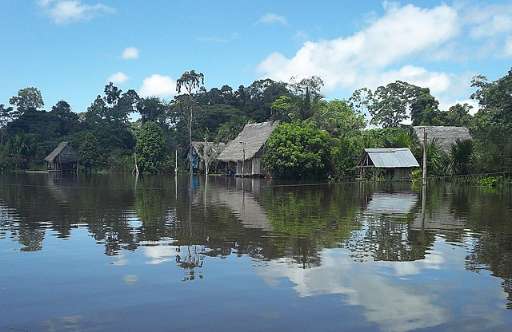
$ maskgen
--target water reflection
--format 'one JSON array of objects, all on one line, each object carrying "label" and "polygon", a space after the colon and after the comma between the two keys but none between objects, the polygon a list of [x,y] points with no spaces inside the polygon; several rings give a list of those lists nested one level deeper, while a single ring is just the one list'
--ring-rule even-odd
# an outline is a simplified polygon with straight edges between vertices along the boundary
[{"label": "water reflection", "polygon": [[[430,187],[427,195],[407,185],[295,185],[271,183],[265,180],[223,178],[147,177],[136,180],[129,176],[96,176],[66,177],[43,175],[0,176],[0,256],[15,263],[29,253],[43,253],[36,265],[52,263],[51,255],[64,255],[68,250],[82,252],[88,260],[98,260],[96,248],[100,248],[112,268],[124,271],[119,278],[125,286],[139,287],[161,275],[143,276],[157,268],[174,268],[169,280],[196,284],[229,273],[234,276],[243,271],[245,278],[258,277],[272,290],[291,288],[300,300],[335,295],[341,305],[356,308],[364,319],[353,328],[398,331],[437,327],[454,327],[454,314],[483,328],[500,327],[510,324],[512,311],[500,311],[502,307],[512,308],[512,204],[510,192],[483,192],[477,188],[445,184]],[[482,306],[465,312],[467,291],[458,281],[475,288]],[[163,288],[176,292],[178,286],[167,285]],[[103,273],[118,273],[101,267]],[[83,265],[76,270],[82,272],[89,267]],[[249,265],[243,265],[246,257],[251,260]],[[1,279],[9,287],[10,281]]]}]

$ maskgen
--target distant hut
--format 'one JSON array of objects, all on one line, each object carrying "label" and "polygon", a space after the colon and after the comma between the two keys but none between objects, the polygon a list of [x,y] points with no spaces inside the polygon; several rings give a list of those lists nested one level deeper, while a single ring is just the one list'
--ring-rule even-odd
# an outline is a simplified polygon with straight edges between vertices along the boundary
[{"label": "distant hut", "polygon": [[367,173],[371,172],[373,176],[379,177],[382,176],[388,180],[409,180],[411,177],[411,173],[412,169],[419,166],[418,162],[408,148],[367,148],[364,152],[358,165],[361,178],[364,178]]},{"label": "distant hut", "polygon": [[225,149],[226,145],[225,143],[205,142],[197,141],[193,141],[191,153],[192,153],[192,165],[194,171],[205,172],[207,167],[214,161],[216,161],[220,153]]},{"label": "distant hut", "polygon": [[414,129],[415,134],[421,144],[423,144],[424,136],[424,131],[426,131],[427,137],[427,144],[431,144],[433,142],[443,151],[450,154],[451,147],[459,141],[471,140],[472,138],[469,132],[468,128],[464,127],[446,126],[415,126]]},{"label": "distant hut", "polygon": [[71,171],[77,169],[79,160],[78,155],[71,146],[68,142],[62,142],[44,159],[47,163],[47,169],[50,171]]},{"label": "distant hut", "polygon": [[247,124],[235,139],[228,143],[226,147],[219,156],[218,159],[227,163],[228,169],[235,173],[236,176],[261,176],[265,174],[262,168],[261,161],[263,154],[263,149],[266,142],[279,122],[270,122]]}]

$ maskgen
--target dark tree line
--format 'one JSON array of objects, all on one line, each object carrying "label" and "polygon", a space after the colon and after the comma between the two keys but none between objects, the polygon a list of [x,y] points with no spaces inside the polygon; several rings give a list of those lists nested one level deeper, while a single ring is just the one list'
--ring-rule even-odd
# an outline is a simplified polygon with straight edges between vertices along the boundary
[{"label": "dark tree line", "polygon": [[[444,154],[434,147],[429,148],[430,167],[434,174],[506,171],[512,167],[512,82],[512,71],[496,81],[490,81],[482,76],[475,77],[472,82],[477,91],[471,96],[481,106],[473,117],[471,105],[455,104],[447,111],[440,110],[438,101],[427,89],[400,80],[372,90],[365,88],[356,90],[348,100],[325,100],[321,93],[323,82],[318,76],[299,80],[292,78],[290,83],[278,82],[270,79],[258,80],[247,86],[240,86],[236,89],[226,85],[219,88],[205,89],[203,74],[192,70],[183,74],[177,88],[183,92],[171,100],[164,100],[154,97],[142,98],[133,90],[123,91],[110,82],[85,111],[73,110],[67,102],[62,100],[50,108],[45,108],[42,95],[36,87],[23,88],[5,104],[0,104],[0,171],[43,167],[43,158],[61,141],[69,141],[79,151],[82,168],[131,171],[136,160],[144,172],[171,172],[174,168],[174,151],[178,150],[180,166],[188,168],[186,158],[191,140],[226,142],[234,138],[246,123],[277,120],[289,126],[277,131],[270,142],[265,165],[278,176],[328,176],[340,178],[354,175],[355,166],[363,149],[367,147],[409,147],[416,153],[420,152],[418,143],[412,132],[412,126],[422,125],[464,126],[470,128],[474,143],[461,142],[449,154]],[[367,128],[367,119],[374,128]],[[402,124],[409,119],[412,125]]]}]

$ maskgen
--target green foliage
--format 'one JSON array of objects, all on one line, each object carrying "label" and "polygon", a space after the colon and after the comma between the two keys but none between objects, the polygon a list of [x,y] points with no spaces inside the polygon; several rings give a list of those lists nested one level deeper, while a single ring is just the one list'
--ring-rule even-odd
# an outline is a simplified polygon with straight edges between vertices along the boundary
[{"label": "green foliage", "polygon": [[100,156],[98,150],[98,141],[94,135],[90,132],[86,132],[80,137],[80,141],[76,143],[79,147],[79,150],[78,150],[80,158],[80,162],[86,169],[90,169],[100,164]]},{"label": "green foliage", "polygon": [[479,184],[480,186],[485,187],[492,188],[497,186],[501,179],[498,177],[492,176],[488,176],[481,179],[480,178]]},{"label": "green foliage", "polygon": [[136,152],[137,162],[140,172],[145,173],[155,174],[161,171],[165,158],[165,141],[162,129],[155,122],[146,122],[137,132],[137,137]]},{"label": "green foliage", "polygon": [[359,131],[365,127],[366,123],[363,115],[354,111],[350,105],[346,102],[341,100],[334,100],[327,102],[323,101],[319,103],[318,109],[307,121],[319,129],[325,130],[334,137],[347,137],[359,133]]},{"label": "green foliage", "polygon": [[290,124],[282,124],[275,130],[267,142],[264,160],[265,164],[274,176],[284,178],[317,178],[327,176],[329,169],[329,164],[330,146],[331,140],[328,134],[309,125],[305,125],[300,123],[294,123]]},{"label": "green foliage", "polygon": [[469,174],[471,169],[471,162],[473,150],[473,144],[471,140],[466,140],[464,141],[458,141],[452,146],[450,156],[450,166],[452,174],[462,175]]}]

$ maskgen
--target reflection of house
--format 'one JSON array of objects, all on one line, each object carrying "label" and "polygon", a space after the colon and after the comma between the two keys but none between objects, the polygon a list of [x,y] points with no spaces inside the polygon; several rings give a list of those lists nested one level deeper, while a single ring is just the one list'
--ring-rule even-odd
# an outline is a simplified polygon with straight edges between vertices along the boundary
[{"label": "reflection of house", "polygon": [[228,167],[232,168],[236,167],[236,175],[241,176],[259,176],[264,175],[264,171],[262,170],[261,161],[263,153],[263,149],[266,142],[276,127],[277,127],[278,122],[268,122],[247,124],[237,137],[227,145],[218,158],[220,160],[228,163]]},{"label": "reflection of house", "polygon": [[471,136],[469,132],[468,128],[464,127],[444,126],[415,126],[414,129],[416,135],[421,144],[423,143],[424,135],[424,131],[426,131],[428,144],[433,142],[441,148],[445,152],[449,153],[452,145],[456,144],[457,141],[471,140]]},{"label": "reflection of house", "polygon": [[420,166],[408,148],[369,148],[365,150],[358,165],[361,178],[365,176],[367,172],[371,172],[373,176],[381,177],[382,176],[389,180],[410,180],[412,168]]},{"label": "reflection of house", "polygon": [[407,214],[411,212],[416,205],[418,201],[418,196],[413,193],[373,193],[371,200],[368,204],[366,210],[368,213],[379,214]]},{"label": "reflection of house", "polygon": [[71,146],[68,142],[62,142],[44,159],[47,163],[48,170],[53,171],[68,171],[77,169],[79,160],[78,155]]},{"label": "reflection of house", "polygon": [[[229,189],[221,184],[220,186],[210,182],[205,188],[208,204],[223,205],[229,208],[245,228],[254,228],[267,231],[271,231],[272,227],[267,217],[265,210],[255,197],[259,190],[259,179],[236,179],[245,182],[245,189],[235,188]],[[241,186],[241,182],[236,184]],[[202,199],[198,197],[197,199]]]},{"label": "reflection of house", "polygon": [[210,162],[215,161],[218,156],[224,149],[226,145],[225,143],[204,142],[196,141],[192,141],[192,164],[194,171],[205,171],[205,159]]}]

